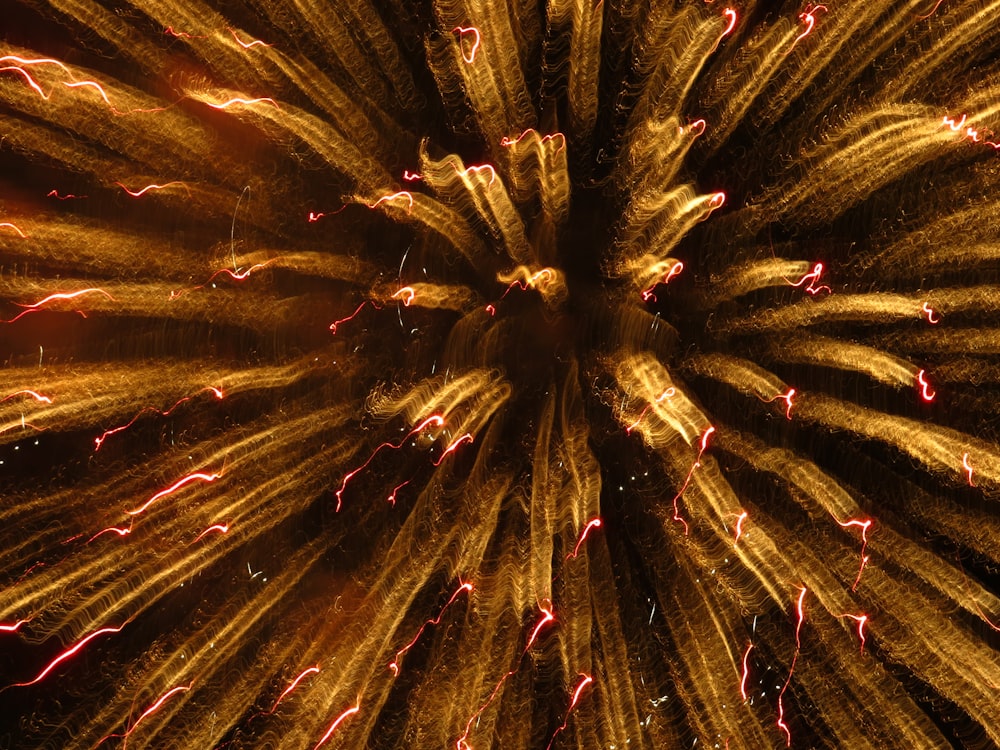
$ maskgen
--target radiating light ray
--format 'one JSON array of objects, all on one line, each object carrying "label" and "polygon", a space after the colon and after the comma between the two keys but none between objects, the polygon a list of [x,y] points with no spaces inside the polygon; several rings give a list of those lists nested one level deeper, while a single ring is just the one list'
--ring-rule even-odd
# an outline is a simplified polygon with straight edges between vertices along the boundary
[{"label": "radiating light ray", "polygon": [[394,676],[398,676],[401,670],[400,663],[400,659],[416,644],[427,627],[439,625],[443,617],[445,612],[458,597],[464,592],[472,593],[473,589],[473,584],[461,581],[460,585],[441,609],[436,617],[425,621],[411,640],[404,646],[397,651],[392,662],[388,666]]}]

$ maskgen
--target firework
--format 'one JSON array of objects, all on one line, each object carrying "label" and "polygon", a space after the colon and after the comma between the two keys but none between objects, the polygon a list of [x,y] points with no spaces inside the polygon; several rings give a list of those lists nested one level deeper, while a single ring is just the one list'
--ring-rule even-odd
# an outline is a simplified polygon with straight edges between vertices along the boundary
[{"label": "firework", "polygon": [[0,54],[0,656],[3,748],[351,748],[986,747],[1000,744],[1000,634],[997,416],[1000,127],[1000,3],[863,0],[811,5],[616,0],[536,3],[264,0],[37,0],[7,10]]}]

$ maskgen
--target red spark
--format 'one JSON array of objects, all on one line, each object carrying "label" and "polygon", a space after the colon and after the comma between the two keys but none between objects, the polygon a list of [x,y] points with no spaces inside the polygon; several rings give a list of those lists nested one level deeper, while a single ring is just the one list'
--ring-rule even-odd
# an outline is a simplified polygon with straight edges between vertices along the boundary
[{"label": "red spark", "polygon": [[234,271],[227,268],[223,268],[216,271],[202,284],[193,287],[188,290],[175,290],[170,292],[169,299],[172,300],[179,298],[189,291],[194,291],[202,289],[210,285],[218,276],[227,276],[234,281],[242,281],[248,278],[251,274],[268,266],[274,260],[269,260],[262,263],[255,264],[242,271]]},{"label": "red spark", "polygon": [[[23,76],[29,86],[37,92],[44,100],[48,101],[51,95],[46,95],[40,86],[31,76],[27,71],[20,67],[16,66],[8,66],[0,68],[0,72],[8,71],[15,72]],[[0,59],[0,61],[10,59],[10,55]],[[30,61],[34,63],[39,61]]]},{"label": "red spark", "polygon": [[141,506],[134,510],[126,511],[128,515],[134,516],[142,513],[159,500],[168,496],[194,481],[213,482],[221,477],[221,474],[208,474],[199,472],[190,474],[180,479],[169,487],[155,494]]},{"label": "red spark", "polygon": [[936,395],[936,394],[931,388],[925,376],[925,370],[922,369],[917,372],[917,382],[921,389],[921,396],[924,401],[929,403],[933,401]]},{"label": "red spark", "polygon": [[[451,31],[459,34],[461,52],[462,56],[466,63],[472,64],[479,49],[481,40],[481,36],[479,30],[474,27],[469,27],[457,26]],[[474,39],[470,52],[467,54],[464,48],[464,41],[467,34],[473,35]]]},{"label": "red spark", "polygon": [[673,499],[673,519],[683,525],[685,535],[689,534],[689,526],[685,519],[679,515],[678,502],[688,487],[696,470],[701,467],[701,458],[708,446],[708,440],[710,436],[715,430],[714,426],[709,426],[706,430],[701,439],[699,452],[694,463],[689,471],[681,488]]},{"label": "red spark", "polygon": [[916,17],[920,20],[924,20],[930,17],[935,14],[941,4],[942,4],[943,0],[938,0],[930,11],[930,12],[925,15]]},{"label": "red spark", "polygon": [[576,558],[581,547],[587,538],[591,530],[602,526],[602,520],[599,518],[594,518],[586,524],[575,545],[573,552],[567,555],[565,559]]},{"label": "red spark", "polygon": [[307,675],[321,672],[318,665],[307,668],[302,672],[301,672],[280,695],[275,702],[269,713],[273,714],[282,700],[295,690],[298,685]]},{"label": "red spark", "polygon": [[857,630],[860,641],[860,653],[863,653],[866,641],[865,626],[868,621],[868,615],[861,613],[863,614],[858,615],[846,613],[846,614],[835,615],[840,618],[849,618],[854,620],[858,623]]},{"label": "red spark", "polygon": [[486,313],[487,311],[490,316],[495,316],[496,312],[496,308],[493,304],[489,304],[485,307]]},{"label": "red spark", "polygon": [[737,520],[735,526],[734,547],[736,546],[743,533],[743,524],[748,517],[748,512],[744,510],[737,516]]},{"label": "red spark", "polygon": [[335,211],[326,213],[322,212],[314,212],[310,211],[306,220],[310,223],[314,223],[327,216],[331,216],[336,215],[344,211],[347,207],[346,203],[342,207]]},{"label": "red spark", "polygon": [[496,178],[496,172],[493,166],[488,164],[484,164],[482,165],[472,165],[463,170],[459,170],[457,166],[453,165],[457,174],[464,178],[468,178],[471,172],[478,175],[482,172],[489,172],[489,180],[488,185],[492,186]]},{"label": "red spark", "polygon": [[412,303],[415,296],[415,291],[411,286],[406,286],[401,288],[392,295],[393,300],[402,297],[403,305],[407,307]]},{"label": "red spark", "polygon": [[184,32],[178,32],[173,29],[172,26],[169,26],[164,29],[164,34],[172,36],[176,38],[182,38],[189,39],[198,38],[200,39],[207,38],[206,36],[198,35],[192,35],[188,33]]},{"label": "red spark", "polygon": [[785,394],[778,394],[769,399],[762,399],[766,403],[772,403],[778,400],[783,400],[787,403],[786,410],[786,417],[789,421],[791,418],[790,413],[793,405],[792,398],[796,392],[796,388],[790,388]]},{"label": "red spark", "polygon": [[[626,433],[630,434],[639,424],[648,411],[653,407],[653,404],[647,404],[633,423],[626,428]],[[654,403],[659,403],[667,398],[671,398],[676,392],[675,388],[669,387],[655,399]]]},{"label": "red spark", "polygon": [[798,617],[795,633],[796,647],[790,667],[788,676],[779,693],[777,704],[778,708],[778,715],[777,726],[786,734],[786,746],[790,747],[791,741],[791,734],[787,725],[784,721],[784,717],[783,696],[789,686],[797,659],[801,648],[800,633],[801,627],[804,620],[804,600],[807,590],[806,586],[802,586],[800,591],[796,606]]},{"label": "red spark", "polygon": [[125,733],[120,735],[111,734],[105,737],[97,744],[100,744],[112,737],[121,737],[126,740],[135,730],[142,721],[160,709],[165,702],[175,695],[190,690],[194,683],[192,682],[185,686],[178,686],[171,689],[158,698],[153,704],[142,713]]},{"label": "red spark", "polygon": [[136,191],[131,190],[121,182],[116,181],[115,184],[122,188],[126,193],[135,198],[139,198],[149,191],[166,189],[175,185],[179,185],[185,188],[190,195],[190,190],[186,184],[180,181],[172,181],[163,185],[155,184],[148,185]]},{"label": "red spark", "polygon": [[214,532],[223,534],[227,534],[229,530],[229,525],[224,523],[222,524],[216,524],[208,527],[198,535],[194,541],[197,542],[210,533]]},{"label": "red spark", "polygon": [[832,293],[831,287],[824,285],[816,286],[814,282],[818,282],[824,271],[824,266],[821,262],[817,262],[811,271],[803,276],[799,281],[793,283],[789,282],[792,287],[798,287],[804,285],[808,280],[809,284],[805,287],[805,291],[811,295],[815,295],[824,289],[828,293]]},{"label": "red spark", "polygon": [[109,527],[104,529],[103,529],[92,536],[85,544],[89,544],[99,537],[107,533],[115,533],[120,537],[124,537],[130,534],[132,529],[129,527]]},{"label": "red spark", "polygon": [[399,490],[408,485],[412,480],[406,480],[394,488],[391,493],[387,498],[387,502],[394,506],[396,501],[396,496]]},{"label": "red spark", "polygon": [[927,319],[930,324],[936,324],[940,322],[940,317],[935,318],[936,311],[931,308],[927,302],[924,302],[922,306],[922,310],[926,315]]},{"label": "red spark", "polygon": [[51,398],[40,394],[32,390],[26,389],[17,391],[0,398],[0,403],[13,399],[18,396],[25,395],[30,397],[39,402],[51,404],[52,402]]},{"label": "red spark", "polygon": [[640,294],[644,302],[657,302],[657,298],[653,292],[656,287],[660,284],[667,285],[672,279],[683,271],[684,265],[682,261],[677,261],[665,275],[662,280],[654,284]]},{"label": "red spark", "polygon": [[749,673],[749,665],[748,663],[749,655],[754,646],[752,642],[749,642],[742,658],[742,669],[740,685],[740,691],[743,701],[748,701],[747,684]]},{"label": "red spark", "polygon": [[248,106],[263,103],[270,104],[276,108],[280,109],[275,101],[268,97],[262,97],[250,99],[239,97],[235,97],[221,103],[203,102],[210,107],[219,110],[224,110],[230,107],[238,104]]},{"label": "red spark", "polygon": [[344,318],[336,320],[329,325],[329,329],[333,335],[337,334],[338,326],[355,318],[361,311],[368,302],[361,302],[352,314]]},{"label": "red spark", "polygon": [[731,8],[726,8],[722,13],[731,20],[720,36],[720,39],[729,35],[734,29],[737,23],[737,14],[735,10]]},{"label": "red spark", "polygon": [[228,28],[233,37],[238,44],[245,49],[250,49],[256,46],[273,47],[273,45],[266,43],[261,40],[254,40],[248,43],[241,40],[234,29]]},{"label": "red spark", "polygon": [[567,728],[571,712],[575,708],[578,703],[583,690],[593,682],[593,677],[579,672],[580,679],[573,692],[571,701],[566,713],[563,724],[555,730],[547,746],[546,750],[550,750],[555,740],[556,736]]},{"label": "red spark", "polygon": [[10,687],[22,687],[36,684],[41,681],[60,665],[65,661],[71,658],[84,648],[88,643],[102,635],[112,633],[119,633],[125,626],[126,623],[116,627],[108,627],[102,628],[88,635],[71,647],[63,651],[58,655],[31,681],[22,683],[15,683]]},{"label": "red spark", "polygon": [[462,735],[456,742],[456,750],[473,750],[467,740],[472,727],[477,719],[496,698],[507,679],[514,675],[519,667],[521,662],[532,646],[540,631],[546,624],[555,620],[554,614],[551,608],[551,603],[548,603],[548,608],[544,605],[539,605],[539,609],[544,615],[534,629],[519,657],[513,669],[505,673],[497,683],[489,697],[469,719]]},{"label": "red spark", "polygon": [[967,473],[968,479],[968,483],[971,488],[976,486],[973,482],[973,468],[969,461],[969,453],[967,452],[963,454],[962,463],[963,467]]},{"label": "red spark", "polygon": [[28,622],[28,620],[18,620],[12,624],[6,624],[0,623],[0,633],[14,633],[18,631],[21,626]]},{"label": "red spark", "polygon": [[873,522],[872,519],[850,519],[843,522],[837,520],[838,525],[844,528],[847,528],[855,526],[861,528],[862,545],[860,553],[860,564],[858,573],[851,590],[855,591],[861,579],[862,573],[870,558],[865,554],[868,542],[867,534]]},{"label": "red spark", "polygon": [[335,719],[327,731],[313,749],[316,750],[324,744],[333,734],[341,723],[350,716],[357,713],[360,709],[360,701],[358,704],[346,710]]},{"label": "red spark", "polygon": [[[504,147],[509,147],[518,145],[524,138],[530,134],[540,135],[537,131],[532,128],[528,128],[519,135],[513,138],[507,136],[503,136],[500,141],[500,145]],[[557,132],[539,137],[542,144],[550,141],[554,141],[558,138],[561,142],[557,148],[557,152],[564,149],[566,144],[565,136],[562,132]]]},{"label": "red spark", "polygon": [[369,208],[373,209],[384,203],[390,202],[400,198],[405,198],[408,202],[408,212],[412,211],[414,203],[413,195],[408,191],[398,191],[398,192],[383,196],[371,204],[367,204]]},{"label": "red spark", "polygon": [[473,588],[473,584],[462,582],[459,578],[461,584],[442,608],[436,618],[430,619],[424,622],[410,642],[396,652],[394,659],[389,665],[389,669],[392,671],[394,676],[398,676],[400,672],[399,659],[416,644],[427,627],[432,625],[436,626],[440,624],[445,612],[448,608],[459,596],[463,591],[472,593]]},{"label": "red spark", "polygon": [[473,443],[474,438],[470,433],[466,433],[461,436],[450,443],[444,450],[439,458],[432,462],[434,466],[440,466],[441,464],[448,455],[452,453],[463,443]]},{"label": "red spark", "polygon": [[798,17],[806,26],[805,30],[794,40],[788,51],[790,53],[797,43],[811,33],[816,21],[814,13],[821,10],[827,12],[826,6],[822,5],[811,6],[810,4]]},{"label": "red spark", "polygon": [[165,417],[169,416],[181,405],[193,399],[200,394],[208,391],[214,394],[216,398],[220,400],[224,398],[224,394],[222,390],[216,387],[208,386],[198,391],[193,395],[182,398],[167,410],[162,411],[150,406],[145,407],[138,412],[128,423],[111,429],[106,431],[100,436],[95,439],[95,453],[99,450],[107,438],[129,428],[145,414],[150,413],[155,413]]},{"label": "red spark", "polygon": [[440,428],[444,425],[444,418],[439,415],[432,415],[420,423],[403,437],[398,444],[390,442],[384,442],[377,446],[364,463],[344,476],[341,486],[335,494],[337,500],[336,513],[340,511],[342,504],[342,496],[349,481],[368,466],[380,451],[384,448],[396,450],[401,449],[408,439],[419,434],[430,425]]},{"label": "red spark", "polygon": [[411,172],[408,170],[404,170],[402,175],[402,179],[406,181],[420,181],[424,179],[422,174],[415,172]]},{"label": "red spark", "polygon": [[[103,289],[97,288],[89,288],[72,292],[53,294],[35,303],[29,304],[14,303],[18,306],[24,308],[23,311],[13,318],[2,322],[9,323],[13,323],[28,314],[39,310],[48,303],[53,301],[74,299],[81,296],[94,293],[102,294],[110,300],[115,301],[113,297]],[[87,316],[81,311],[77,311],[80,315]]]},{"label": "red spark", "polygon": [[47,193],[46,197],[53,197],[59,200],[63,201],[73,199],[84,199],[89,196],[83,195],[77,196],[79,195],[71,194],[62,195],[55,189],[54,189]]},{"label": "red spark", "polygon": [[7,228],[11,229],[19,235],[22,239],[26,239],[27,236],[19,227],[12,223],[8,222],[0,223],[0,228]]}]

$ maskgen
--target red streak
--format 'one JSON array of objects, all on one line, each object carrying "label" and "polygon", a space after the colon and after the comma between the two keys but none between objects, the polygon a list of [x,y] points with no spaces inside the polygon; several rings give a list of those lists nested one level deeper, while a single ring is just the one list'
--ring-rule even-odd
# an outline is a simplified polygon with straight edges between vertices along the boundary
[{"label": "red streak", "polygon": [[831,287],[825,285],[817,286],[815,284],[820,278],[824,271],[824,266],[821,262],[817,262],[814,266],[811,272],[807,273],[797,282],[789,282],[792,287],[798,287],[804,285],[808,280],[809,284],[805,287],[805,291],[811,295],[815,295],[825,289],[828,293],[832,293]]},{"label": "red streak", "polygon": [[930,12],[925,15],[916,17],[920,20],[924,20],[930,17],[935,14],[941,4],[942,4],[943,0],[938,0],[930,11]]},{"label": "red streak", "polygon": [[277,699],[271,709],[268,713],[274,713],[281,701],[297,688],[298,685],[307,675],[321,672],[319,666],[314,666],[306,669],[295,678],[292,682],[281,694]]},{"label": "red streak", "polygon": [[735,10],[731,8],[726,8],[723,12],[724,15],[730,19],[729,24],[720,36],[720,39],[730,34],[734,29],[737,23],[737,14]]},{"label": "red streak", "polygon": [[777,704],[778,706],[778,717],[777,726],[786,734],[786,746],[791,746],[791,734],[787,725],[784,721],[784,717],[783,696],[789,686],[797,659],[801,648],[800,636],[800,632],[804,617],[804,611],[803,604],[807,590],[804,585],[800,590],[796,606],[798,617],[795,633],[796,646],[788,676],[779,693]]},{"label": "red streak", "polygon": [[925,370],[922,369],[917,372],[917,381],[921,388],[921,396],[924,401],[931,402],[934,400],[936,393],[931,388],[925,377]]},{"label": "red streak", "polygon": [[166,417],[171,415],[178,407],[194,398],[198,395],[207,391],[212,392],[218,400],[224,399],[224,394],[221,389],[213,387],[205,387],[193,395],[178,400],[175,404],[165,411],[159,410],[153,407],[145,407],[138,412],[127,424],[105,431],[100,437],[95,438],[95,453],[99,450],[107,438],[129,428],[145,414],[150,413],[154,413]]},{"label": "red streak", "polygon": [[743,511],[738,515],[735,527],[734,547],[736,546],[743,533],[743,524],[748,517],[748,511]]},{"label": "red streak", "polygon": [[275,101],[268,97],[263,97],[251,99],[236,97],[221,103],[202,102],[213,108],[219,110],[225,110],[232,106],[239,104],[248,106],[256,104],[265,103],[280,109]]},{"label": "red streak", "polygon": [[580,672],[579,677],[581,678],[573,692],[572,698],[565,717],[563,724],[555,730],[547,746],[546,750],[550,750],[555,740],[556,736],[567,728],[570,714],[578,703],[583,690],[593,682],[593,678]]},{"label": "red streak", "polygon": [[89,544],[102,535],[108,533],[115,533],[120,537],[125,537],[131,533],[131,528],[127,527],[123,528],[119,527],[109,527],[104,529],[103,529],[92,536],[86,543]]},{"label": "red streak", "polygon": [[142,513],[159,500],[170,495],[190,483],[196,481],[213,482],[222,476],[219,474],[192,473],[180,479],[168,488],[161,491],[153,496],[137,509],[133,510],[127,511],[128,515],[137,515]]},{"label": "red streak", "polygon": [[787,403],[786,412],[786,417],[789,421],[791,417],[790,413],[793,406],[792,398],[796,392],[796,388],[790,388],[786,393],[777,395],[770,399],[764,400],[767,403],[772,403],[778,400],[783,400]]},{"label": "red streak", "polygon": [[12,687],[18,687],[34,685],[41,681],[62,663],[71,658],[84,648],[89,642],[102,635],[110,633],[119,633],[125,626],[125,624],[117,627],[108,627],[100,629],[90,634],[71,647],[61,653],[56,657],[32,680],[28,682],[12,684]]},{"label": "red streak", "polygon": [[466,433],[455,440],[445,448],[441,455],[437,460],[432,462],[434,466],[440,466],[446,457],[457,449],[462,444],[467,442],[471,444],[474,440],[473,435]]},{"label": "red streak", "polygon": [[[504,147],[509,147],[517,145],[527,136],[531,134],[539,135],[536,130],[530,128],[523,131],[519,136],[512,138],[505,136],[501,138],[500,145]],[[565,136],[562,132],[557,132],[552,134],[548,134],[540,137],[541,143],[554,141],[558,138],[561,142],[557,148],[557,152],[564,149],[566,144]]]},{"label": "red streak", "polygon": [[969,486],[973,487],[977,486],[973,482],[973,475],[974,471],[969,461],[969,452],[963,453],[962,464],[967,473]]},{"label": "red streak", "polygon": [[806,25],[805,29],[794,41],[788,52],[792,50],[799,41],[809,35],[813,29],[816,21],[814,14],[817,11],[828,11],[825,5],[817,5],[815,6],[807,6],[806,10],[799,15],[799,19]]},{"label": "red streak", "polygon": [[742,662],[742,670],[740,686],[740,691],[742,698],[744,701],[748,700],[747,685],[749,674],[749,667],[748,663],[749,655],[754,646],[750,641],[743,655]]},{"label": "red streak", "polygon": [[406,480],[406,481],[398,485],[394,488],[392,492],[387,498],[387,502],[394,506],[397,498],[396,498],[398,491],[409,484],[413,480]]},{"label": "red streak", "polygon": [[22,239],[26,239],[27,235],[18,227],[14,224],[9,222],[0,223],[0,228],[8,228],[14,230]]},{"label": "red streak", "polygon": [[595,518],[587,523],[582,532],[574,548],[573,552],[566,556],[566,560],[577,557],[581,547],[587,538],[591,530],[602,526],[602,522],[600,518]]},{"label": "red streak", "polygon": [[156,712],[168,699],[177,694],[190,690],[194,683],[193,682],[187,685],[175,687],[165,693],[144,712],[139,717],[125,733],[122,737],[126,738],[133,733],[140,723],[145,719]]},{"label": "red streak", "polygon": [[80,196],[74,194],[60,195],[58,190],[54,189],[47,193],[46,197],[53,197],[59,200],[84,199],[88,197],[84,195]]},{"label": "red streak", "polygon": [[206,36],[200,35],[195,36],[185,32],[178,32],[174,30],[170,25],[164,30],[164,34],[172,36],[176,38],[182,38],[189,39],[198,38],[200,39],[207,38]]},{"label": "red streak", "polygon": [[672,278],[680,274],[683,270],[684,266],[683,262],[677,261],[666,274],[663,279],[647,289],[640,293],[644,302],[657,302],[657,298],[653,292],[656,287],[660,284],[668,285]]},{"label": "red streak", "polygon": [[414,203],[413,195],[408,191],[398,191],[398,192],[384,196],[383,196],[371,204],[367,204],[369,208],[373,209],[384,203],[386,203],[401,198],[407,199],[409,205],[407,209],[408,212],[412,211]]},{"label": "red streak", "polygon": [[37,401],[52,404],[52,398],[40,394],[32,390],[24,389],[10,394],[0,399],[0,403],[14,398],[21,395],[27,395]]},{"label": "red streak", "polygon": [[[653,407],[653,404],[648,404],[632,424],[626,427],[626,433],[630,434],[639,424],[648,411]],[[654,403],[659,403],[667,398],[671,398],[676,392],[675,388],[669,387],[661,394],[656,398]]]},{"label": "red streak", "polygon": [[398,450],[413,436],[417,435],[429,426],[442,427],[445,420],[439,415],[432,415],[419,424],[404,436],[398,444],[390,442],[384,442],[378,445],[363,464],[350,472],[343,478],[341,486],[335,494],[337,500],[336,513],[340,511],[342,504],[342,496],[350,479],[365,469],[383,448]]},{"label": "red streak", "polygon": [[424,179],[422,174],[415,172],[411,172],[408,170],[404,170],[402,175],[402,179],[408,181],[420,181]]},{"label": "red streak", "polygon": [[[96,288],[90,288],[68,293],[58,293],[50,295],[36,303],[28,304],[14,303],[25,309],[12,319],[3,322],[8,323],[12,323],[32,312],[40,310],[46,304],[53,301],[74,299],[87,294],[96,293],[102,294],[110,300],[115,301],[111,295],[102,289]],[[82,311],[76,311],[85,316]]]},{"label": "red streak", "polygon": [[347,718],[360,710],[360,702],[356,705],[346,710],[336,718],[327,731],[313,749],[316,750],[324,744],[333,734],[341,723]]},{"label": "red streak", "polygon": [[148,191],[165,189],[175,185],[179,185],[183,187],[190,193],[189,189],[185,183],[178,181],[173,181],[163,185],[153,184],[148,185],[136,191],[130,189],[120,182],[116,181],[115,184],[122,188],[129,195],[136,198],[143,196]]},{"label": "red streak", "polygon": [[270,47],[274,46],[259,40],[254,40],[248,43],[241,40],[234,29],[230,28],[228,29],[238,44],[245,49],[250,49],[256,46]]},{"label": "red streak", "polygon": [[5,633],[12,633],[17,632],[22,625],[28,622],[28,620],[19,620],[12,624],[0,624],[0,632]]},{"label": "red streak", "polygon": [[[479,30],[474,27],[469,27],[457,26],[451,32],[460,34],[460,46],[462,56],[466,63],[470,64],[474,62],[475,58],[480,46],[481,38]],[[462,42],[464,41],[466,34],[473,34],[474,40],[470,51],[467,55]]]},{"label": "red streak", "polygon": [[330,324],[329,329],[333,335],[337,334],[338,326],[355,318],[361,311],[368,302],[361,302],[352,314],[344,318],[337,320]]},{"label": "red streak", "polygon": [[862,520],[850,520],[843,522],[838,520],[837,522],[841,527],[848,528],[854,526],[861,528],[862,544],[860,555],[861,560],[858,574],[852,587],[852,591],[856,590],[861,578],[863,571],[869,560],[869,556],[865,554],[868,542],[867,534],[873,522],[870,518]]},{"label": "red streak", "polygon": [[440,624],[445,612],[448,608],[458,597],[463,591],[472,592],[473,588],[472,584],[463,582],[442,608],[436,618],[430,619],[423,623],[411,641],[397,651],[394,659],[389,665],[389,669],[393,672],[394,676],[398,676],[400,672],[399,659],[416,644],[424,631],[427,627],[432,625],[436,626]]},{"label": "red streak", "polygon": [[403,304],[408,307],[412,303],[415,296],[415,290],[409,286],[404,286],[393,294],[391,298],[396,299],[402,297]]},{"label": "red streak", "polygon": [[868,619],[868,615],[864,614],[857,615],[851,614],[842,614],[836,616],[855,620],[858,624],[858,634],[860,641],[860,653],[863,653],[866,641],[866,637],[864,629]]},{"label": "red streak", "polygon": [[940,321],[940,317],[935,318],[936,311],[931,308],[927,302],[923,302],[922,309],[926,315],[927,319],[930,324],[936,324]]},{"label": "red streak", "polygon": [[225,534],[229,531],[229,524],[216,524],[207,528],[196,537],[195,542],[199,541],[210,533],[215,532]]},{"label": "red streak", "polygon": [[701,466],[701,458],[708,445],[708,440],[710,436],[715,430],[714,426],[709,426],[706,430],[701,439],[700,447],[698,455],[694,463],[689,471],[681,488],[677,494],[673,497],[673,519],[683,525],[685,535],[689,534],[689,526],[685,519],[679,515],[678,502],[688,487],[696,470]]},{"label": "red streak", "polygon": [[471,172],[478,175],[482,172],[489,172],[489,180],[488,185],[492,186],[496,178],[496,173],[494,167],[488,164],[483,165],[476,165],[470,166],[463,170],[460,170],[455,166],[456,173],[465,178],[469,177]]}]

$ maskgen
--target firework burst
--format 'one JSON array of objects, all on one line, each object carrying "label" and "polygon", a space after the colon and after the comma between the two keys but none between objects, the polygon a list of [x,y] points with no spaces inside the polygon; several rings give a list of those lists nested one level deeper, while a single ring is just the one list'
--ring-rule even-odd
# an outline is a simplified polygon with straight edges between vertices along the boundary
[{"label": "firework burst", "polygon": [[0,666],[4,748],[351,748],[988,747],[1000,744],[1000,639],[997,402],[1000,138],[1000,3],[858,0],[812,5],[701,2],[528,2],[312,0],[36,0],[10,9],[0,49]]}]

